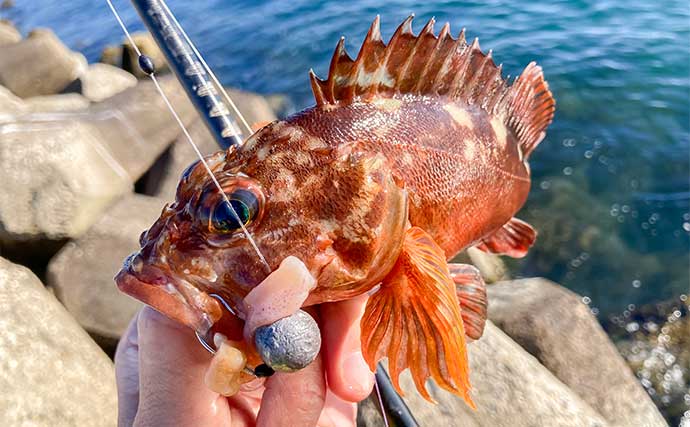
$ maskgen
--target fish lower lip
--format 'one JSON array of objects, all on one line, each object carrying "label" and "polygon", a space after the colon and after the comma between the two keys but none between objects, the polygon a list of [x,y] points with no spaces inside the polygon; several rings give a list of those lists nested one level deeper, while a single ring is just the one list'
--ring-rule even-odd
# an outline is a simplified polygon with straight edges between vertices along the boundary
[{"label": "fish lower lip", "polygon": [[125,262],[124,266],[115,277],[115,281],[120,291],[150,306],[168,317],[201,333],[206,333],[210,328],[220,317],[222,313],[217,301],[195,288],[185,281],[155,266],[145,264],[137,254],[133,254]]}]

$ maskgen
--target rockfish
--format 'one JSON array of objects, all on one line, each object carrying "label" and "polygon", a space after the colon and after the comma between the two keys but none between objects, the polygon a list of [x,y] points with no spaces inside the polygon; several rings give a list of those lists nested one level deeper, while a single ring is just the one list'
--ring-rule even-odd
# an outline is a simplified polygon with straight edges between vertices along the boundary
[{"label": "rockfish", "polygon": [[[501,75],[501,67],[480,50],[478,42],[466,43],[463,31],[454,39],[447,23],[436,37],[433,18],[418,35],[413,35],[410,16],[398,28],[387,45],[382,41],[378,18],[374,21],[356,59],[347,56],[342,38],[336,48],[325,81],[309,73],[316,104],[284,120],[275,121],[257,131],[241,145],[210,156],[206,159],[237,215],[233,214],[200,162],[193,163],[181,177],[174,202],[164,208],[160,218],[140,238],[141,250],[129,257],[116,279],[119,289],[198,331],[205,332],[222,316],[221,304],[209,294],[221,295],[242,319],[245,298],[264,278],[289,255],[302,260],[317,284],[298,302],[304,306],[347,299],[365,293],[370,294],[361,323],[362,353],[373,371],[380,358],[387,357],[394,386],[401,371],[408,368],[421,395],[430,400],[424,381],[431,377],[439,386],[463,397],[471,405],[466,340],[480,338],[486,318],[486,290],[478,270],[469,265],[448,263],[459,252],[473,245],[485,251],[521,258],[533,243],[537,234],[530,225],[513,217],[527,199],[531,175],[527,161],[552,120],[555,103],[540,68],[532,62],[511,85]],[[243,227],[255,238],[256,249],[243,232]],[[265,264],[257,255],[257,249],[265,256]]]}]

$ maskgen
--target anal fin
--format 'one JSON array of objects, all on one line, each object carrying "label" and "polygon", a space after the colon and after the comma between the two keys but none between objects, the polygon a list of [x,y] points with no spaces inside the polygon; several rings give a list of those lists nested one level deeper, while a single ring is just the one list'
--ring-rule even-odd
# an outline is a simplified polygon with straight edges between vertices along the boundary
[{"label": "anal fin", "polygon": [[528,223],[516,218],[513,218],[500,228],[488,236],[484,237],[476,247],[483,251],[498,254],[507,255],[514,258],[521,258],[525,256],[536,239],[537,233]]},{"label": "anal fin", "polygon": [[461,312],[456,293],[456,286],[450,275],[443,251],[423,229],[412,226],[406,233],[401,254],[392,270],[383,280],[379,290],[369,298],[361,323],[363,355],[373,371],[380,358],[388,357],[392,382],[397,391],[402,394],[399,386],[398,377],[405,368],[409,368],[418,391],[426,400],[433,401],[425,387],[426,380],[430,377],[441,387],[462,397],[471,407],[475,408],[469,393],[470,389],[468,363]]},{"label": "anal fin", "polygon": [[457,263],[448,265],[450,275],[456,286],[457,295],[461,309],[461,313],[464,325],[465,335],[472,340],[476,340],[481,337],[486,323],[488,302],[486,289],[486,285],[478,269],[471,265]]}]

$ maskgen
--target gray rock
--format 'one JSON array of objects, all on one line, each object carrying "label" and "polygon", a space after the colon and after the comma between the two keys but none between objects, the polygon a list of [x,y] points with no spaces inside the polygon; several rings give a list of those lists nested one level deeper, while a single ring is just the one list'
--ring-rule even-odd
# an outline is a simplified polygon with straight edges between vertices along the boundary
[{"label": "gray rock", "polygon": [[[25,115],[33,113],[57,113],[78,111],[83,110],[89,107],[90,101],[82,95],[74,93],[31,97],[24,99],[19,98],[7,89],[0,85],[0,125],[4,123],[15,123],[23,120]],[[34,115],[28,119],[33,120],[40,118],[42,115]]]},{"label": "gray rock", "polygon": [[85,97],[94,102],[100,102],[137,84],[137,80],[135,76],[128,72],[114,66],[106,64],[97,63],[90,65],[86,71],[80,75],[78,79],[65,89],[66,92],[75,92],[80,93]]},{"label": "gray rock", "polygon": [[87,62],[83,55],[71,51],[61,43],[52,31],[43,29],[31,32],[27,38],[21,41],[0,47],[0,83],[10,90],[16,95],[23,98],[34,96],[49,95],[59,93],[77,78],[87,68]]},{"label": "gray rock", "polygon": [[117,399],[113,364],[31,272],[27,269],[0,258],[0,323],[3,329],[0,338],[0,417],[5,426],[115,426],[117,422]]},{"label": "gray rock", "polygon": [[426,383],[431,396],[439,403],[434,405],[421,398],[417,392],[408,370],[401,377],[401,386],[405,394],[405,400],[420,426],[453,426],[532,427],[536,426],[563,427],[604,427],[610,425],[584,401],[556,378],[536,360],[490,322],[486,323],[483,338],[469,345],[471,383],[473,387],[472,394],[477,410],[473,411],[460,398],[441,389],[432,380]]},{"label": "gray rock", "polygon": [[[97,122],[112,156],[124,169],[134,182],[144,174],[181,132],[179,127],[152,82],[148,81],[141,81],[135,86],[113,96],[102,102],[92,104],[85,119],[92,122]],[[182,88],[172,75],[159,77],[160,85],[183,122],[188,127],[198,116],[194,108]]]},{"label": "gray rock", "polygon": [[[0,179],[4,191],[0,192],[0,246],[19,241],[36,241],[55,240],[79,236],[95,222],[107,206],[131,189],[133,184],[154,162],[179,133],[179,128],[150,81],[137,85],[81,112],[25,114],[16,122],[0,124]],[[188,123],[194,115],[193,109],[176,81],[163,77],[160,82],[183,120]]]},{"label": "gray rock", "polygon": [[0,20],[0,46],[16,43],[21,40],[21,35],[17,29],[13,26],[11,22],[4,20]]},{"label": "gray rock", "polygon": [[467,249],[467,253],[471,262],[471,263],[477,267],[481,273],[485,281],[490,284],[503,280],[506,280],[510,278],[508,270],[501,256],[485,252],[473,247]]},{"label": "gray rock", "polygon": [[230,88],[226,88],[226,91],[237,107],[249,125],[252,126],[258,123],[275,121],[277,119],[276,114],[266,97],[258,94]]},{"label": "gray rock", "polygon": [[76,93],[70,93],[66,94],[61,94],[45,96],[39,96],[27,98],[23,101],[29,112],[39,113],[58,112],[66,112],[84,110],[91,104],[88,98]]},{"label": "gray rock", "polygon": [[44,122],[27,121],[0,125],[0,180],[3,184],[3,189],[0,193],[0,243],[44,239],[54,240],[80,235],[100,216],[102,211],[116,198],[132,188],[132,182],[126,172],[110,155],[99,127],[87,122],[71,120],[57,120]]},{"label": "gray rock", "polygon": [[357,404],[357,412],[356,427],[374,427],[385,426],[385,423],[380,411],[380,402],[375,390],[366,398]]},{"label": "gray rock", "polygon": [[122,68],[122,53],[123,49],[121,44],[116,46],[106,46],[103,50],[100,57],[99,62],[120,68]]},{"label": "gray rock", "polygon": [[19,115],[24,113],[27,109],[23,100],[4,87],[0,85],[0,123],[14,120]]},{"label": "gray rock", "polygon": [[100,337],[113,341],[118,339],[124,332],[130,320],[142,305],[134,299],[119,292],[113,280],[123,261],[128,255],[139,247],[138,240],[140,233],[150,226],[160,214],[165,203],[160,199],[138,194],[128,194],[107,209],[104,215],[80,238],[66,244],[50,261],[47,272],[47,282],[67,309],[86,330]]},{"label": "gray rock", "polygon": [[509,279],[509,275],[508,270],[504,262],[500,256],[495,254],[484,252],[474,247],[470,247],[465,251],[456,256],[451,262],[471,264],[475,266],[480,272],[484,281],[488,284],[494,283],[501,280],[505,280]]},{"label": "gray rock", "polygon": [[[179,180],[182,173],[191,163],[198,159],[197,155],[187,140],[186,135],[180,135],[165,153],[148,172],[144,186],[145,194],[152,194],[171,201],[174,197]],[[190,135],[202,154],[207,155],[214,153],[220,149],[201,119],[196,119],[188,128]]]},{"label": "gray rock", "polygon": [[[184,135],[180,135],[165,154],[149,173],[148,179],[145,185],[145,192],[169,199],[174,197],[178,182],[182,172],[193,162],[198,158]],[[227,88],[229,95],[250,125],[256,123],[276,120],[276,115],[271,108],[268,102],[262,95]],[[212,154],[220,149],[202,121],[198,118],[189,128],[190,135],[203,155]]]},{"label": "gray rock", "polygon": [[525,279],[494,284],[488,288],[489,302],[489,318],[513,339],[538,359],[544,366],[613,424],[628,426],[666,426],[665,422],[652,402],[601,327],[579,296],[545,279]]}]

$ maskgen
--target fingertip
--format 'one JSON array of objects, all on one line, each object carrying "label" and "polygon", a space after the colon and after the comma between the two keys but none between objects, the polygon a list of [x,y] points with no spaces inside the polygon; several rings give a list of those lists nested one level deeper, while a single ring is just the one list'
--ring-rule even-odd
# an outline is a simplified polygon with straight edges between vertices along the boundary
[{"label": "fingertip", "polygon": [[326,396],[326,383],[323,371],[322,359],[319,355],[308,367],[293,373],[276,373],[266,381],[261,407],[258,414],[257,421],[257,427],[279,427],[316,425],[322,410]]},{"label": "fingertip", "polygon": [[350,402],[358,402],[366,398],[371,392],[374,385],[375,378],[364,358],[361,351],[355,351],[344,358],[341,371],[341,379],[342,385],[339,385],[337,392],[338,396]]},{"label": "fingertip", "polygon": [[351,299],[333,303],[323,304],[320,309],[322,320],[322,330],[326,357],[325,361],[329,387],[338,397],[349,402],[359,402],[370,394],[374,384],[374,376],[361,353],[360,321],[365,309],[368,296],[362,295]]}]

